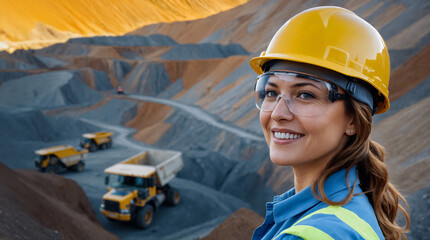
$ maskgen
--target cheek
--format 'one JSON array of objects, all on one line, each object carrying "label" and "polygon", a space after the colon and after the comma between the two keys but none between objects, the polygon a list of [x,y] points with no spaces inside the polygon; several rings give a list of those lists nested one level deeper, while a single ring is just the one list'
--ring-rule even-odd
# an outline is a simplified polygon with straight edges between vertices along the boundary
[{"label": "cheek", "polygon": [[326,117],[322,117],[317,121],[308,121],[303,124],[311,135],[315,138],[317,138],[319,143],[321,146],[328,145],[337,144],[341,143],[341,140],[344,136],[345,131],[347,124],[347,119],[343,110],[342,105],[341,105],[333,111],[327,112]]},{"label": "cheek", "polygon": [[260,111],[260,116],[259,114],[260,121],[260,123],[264,134],[267,142],[268,138],[267,140],[268,134],[268,127],[271,116],[271,113],[267,112]]},{"label": "cheek", "polygon": [[270,117],[266,112],[260,111],[259,117],[261,126],[262,126],[263,130],[264,130],[267,125],[268,120]]}]

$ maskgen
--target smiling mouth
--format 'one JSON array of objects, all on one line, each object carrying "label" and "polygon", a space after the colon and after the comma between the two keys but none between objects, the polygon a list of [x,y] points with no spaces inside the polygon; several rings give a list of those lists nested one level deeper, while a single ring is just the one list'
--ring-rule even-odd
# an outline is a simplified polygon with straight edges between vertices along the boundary
[{"label": "smiling mouth", "polygon": [[300,134],[296,134],[281,132],[274,132],[274,137],[278,139],[284,139],[288,140],[297,139],[302,137],[305,136]]}]

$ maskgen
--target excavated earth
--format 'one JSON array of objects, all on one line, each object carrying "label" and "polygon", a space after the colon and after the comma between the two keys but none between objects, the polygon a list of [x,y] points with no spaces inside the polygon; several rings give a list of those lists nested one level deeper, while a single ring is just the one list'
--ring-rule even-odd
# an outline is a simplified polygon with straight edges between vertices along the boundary
[{"label": "excavated earth", "polygon": [[1,183],[0,188],[1,193],[0,198],[0,223],[2,227],[0,231],[0,238],[5,239],[105,239],[120,239],[113,234],[105,230],[98,221],[95,212],[82,189],[75,181],[53,174],[44,174],[29,170],[12,170],[0,162],[0,179]]},{"label": "excavated earth", "polygon": [[[252,93],[255,76],[248,63],[249,59],[264,50],[276,30],[288,19],[305,8],[320,5],[310,2],[263,0],[252,0],[242,6],[199,20],[149,25],[123,36],[74,39],[39,50],[17,51],[12,54],[0,51],[0,225],[0,238],[13,239],[249,239],[254,228],[262,223],[265,212],[265,203],[294,185],[291,169],[274,165],[270,161],[267,148],[261,131]],[[372,138],[386,147],[391,180],[405,195],[411,209],[411,230],[408,239],[423,239],[429,234],[430,216],[430,107],[430,72],[427,66],[430,59],[429,2],[425,1],[357,1],[342,1],[324,1],[324,5],[339,5],[352,10],[378,28],[387,43],[392,61],[392,74],[390,86],[391,109],[385,114],[375,116]],[[176,150],[183,153],[184,168],[171,183],[182,195],[181,203],[177,207],[162,206],[156,213],[154,223],[149,229],[141,230],[130,224],[108,221],[99,212],[103,194],[107,191],[104,185],[104,169],[148,148]],[[114,143],[113,148],[88,154],[84,172],[66,172],[60,175],[38,173],[34,165],[35,150],[61,144],[68,144],[77,147],[82,134],[101,130],[114,131]],[[116,89],[120,85],[125,91],[125,95],[116,95]]]}]

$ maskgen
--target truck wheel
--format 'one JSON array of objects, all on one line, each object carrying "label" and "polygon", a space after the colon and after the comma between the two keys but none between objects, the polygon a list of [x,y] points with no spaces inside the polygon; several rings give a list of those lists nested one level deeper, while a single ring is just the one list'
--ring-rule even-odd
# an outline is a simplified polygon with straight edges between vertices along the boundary
[{"label": "truck wheel", "polygon": [[75,165],[73,169],[75,170],[73,171],[79,172],[83,170],[85,165],[83,161],[79,161],[78,164]]},{"label": "truck wheel", "polygon": [[166,202],[168,205],[175,206],[180,202],[180,194],[178,190],[174,188],[170,187],[167,191],[167,197]]},{"label": "truck wheel", "polygon": [[45,172],[55,174],[57,174],[61,172],[61,167],[57,164],[49,166],[45,169]]},{"label": "truck wheel", "polygon": [[112,146],[112,140],[107,143],[107,148],[111,148]]},{"label": "truck wheel", "polygon": [[90,143],[89,151],[91,152],[95,152],[97,149],[97,145],[93,142]]},{"label": "truck wheel", "polygon": [[136,225],[140,228],[145,229],[147,228],[152,224],[154,215],[154,210],[152,206],[150,205],[145,205],[144,207],[139,209],[136,218]]},{"label": "truck wheel", "polygon": [[50,166],[46,167],[43,171],[43,172],[50,173],[54,174],[55,172],[55,168],[54,170],[53,166]]}]

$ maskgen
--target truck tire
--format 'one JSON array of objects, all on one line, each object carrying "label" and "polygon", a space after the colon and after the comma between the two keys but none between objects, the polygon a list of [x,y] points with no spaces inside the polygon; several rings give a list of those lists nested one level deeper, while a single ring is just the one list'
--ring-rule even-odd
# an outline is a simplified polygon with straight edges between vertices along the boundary
[{"label": "truck tire", "polygon": [[58,164],[48,166],[45,170],[45,172],[54,174],[58,174],[62,172],[62,170],[61,166],[57,163]]},{"label": "truck tire", "polygon": [[43,171],[43,172],[50,173],[54,174],[55,172],[55,170],[53,166],[50,166],[46,167]]},{"label": "truck tire", "polygon": [[169,189],[168,187],[167,194],[166,203],[171,206],[176,206],[180,201],[180,194],[178,190],[174,188],[170,187]]},{"label": "truck tire", "polygon": [[79,161],[73,168],[74,171],[79,172],[83,170],[85,166],[85,163],[83,161]]},{"label": "truck tire", "polygon": [[152,206],[148,204],[138,210],[136,218],[136,225],[140,228],[145,229],[149,227],[152,223],[154,218],[154,210]]},{"label": "truck tire", "polygon": [[57,174],[62,172],[62,167],[60,166],[60,162],[58,158],[56,156],[52,155],[51,154],[51,159],[49,163],[48,167],[45,168],[45,172],[50,173]]},{"label": "truck tire", "polygon": [[97,145],[93,142],[90,143],[89,151],[91,152],[95,152],[97,149]]},{"label": "truck tire", "polygon": [[107,148],[111,148],[112,146],[112,140],[110,140],[107,144]]}]

